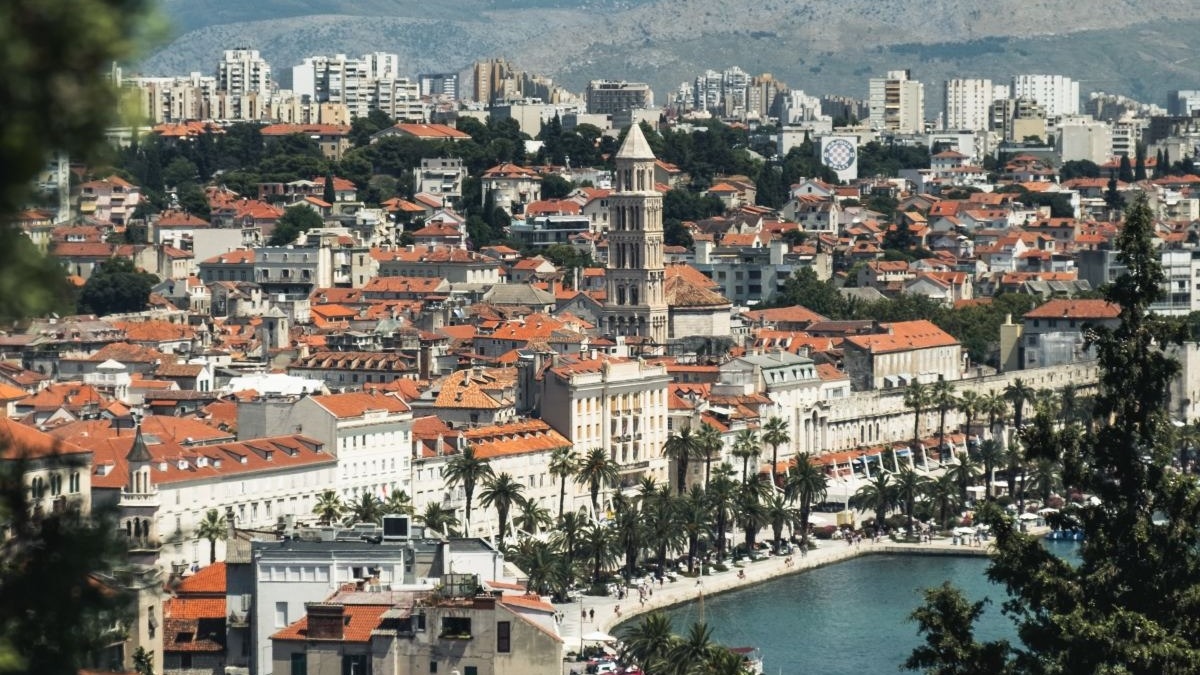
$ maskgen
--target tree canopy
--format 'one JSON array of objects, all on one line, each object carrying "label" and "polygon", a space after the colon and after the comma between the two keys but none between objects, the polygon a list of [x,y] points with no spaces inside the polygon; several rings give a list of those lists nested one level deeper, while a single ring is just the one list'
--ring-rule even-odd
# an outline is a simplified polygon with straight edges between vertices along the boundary
[{"label": "tree canopy", "polygon": [[324,221],[320,214],[304,204],[298,204],[288,208],[276,223],[268,244],[272,246],[280,246],[290,244],[297,240],[300,234],[311,229],[323,227]]},{"label": "tree canopy", "polygon": [[146,308],[151,289],[159,280],[157,276],[135,268],[132,262],[126,258],[112,258],[102,263],[94,270],[84,285],[79,297],[78,308],[81,313],[88,313],[100,316],[117,313],[141,312]]}]

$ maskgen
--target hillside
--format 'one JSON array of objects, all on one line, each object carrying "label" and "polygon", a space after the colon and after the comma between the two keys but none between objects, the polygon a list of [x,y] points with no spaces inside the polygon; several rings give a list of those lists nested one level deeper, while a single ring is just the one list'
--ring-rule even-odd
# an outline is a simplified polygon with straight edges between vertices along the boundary
[{"label": "hillside", "polygon": [[926,83],[928,107],[938,109],[940,81],[951,76],[987,76],[1004,79],[1015,72],[1057,72],[1082,80],[1082,91],[1103,90],[1161,102],[1167,89],[1196,86],[1196,53],[1188,44],[1200,26],[1191,0],[1155,0],[1155,14],[1147,16],[1145,4],[1124,0],[997,0],[990,2],[942,0],[914,3],[901,0],[764,0],[752,6],[709,0],[464,0],[436,5],[408,0],[263,0],[251,3],[222,0],[165,0],[163,9],[177,31],[175,40],[139,65],[147,75],[212,70],[222,49],[243,45],[258,48],[280,73],[307,54],[382,50],[398,52],[411,71],[458,70],[478,58],[502,54],[524,69],[547,74],[575,90],[594,77],[623,77],[651,82],[660,100],[667,90],[705,70],[736,64],[753,73],[771,72],[794,87],[817,93],[866,94],[866,78],[888,68],[907,67]]}]

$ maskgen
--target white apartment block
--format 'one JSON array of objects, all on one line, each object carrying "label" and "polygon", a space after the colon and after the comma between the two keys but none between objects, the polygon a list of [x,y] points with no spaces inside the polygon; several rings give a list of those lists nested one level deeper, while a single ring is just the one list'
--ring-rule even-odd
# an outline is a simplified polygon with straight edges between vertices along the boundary
[{"label": "white apartment block", "polygon": [[868,101],[870,126],[877,130],[884,130],[902,133],[921,133],[924,129],[924,88],[922,83],[911,79],[911,74],[909,70],[889,70],[885,78],[870,78],[869,83],[869,94]]},{"label": "white apartment block", "polygon": [[266,94],[271,91],[272,85],[270,65],[262,58],[257,50],[241,48],[230,50],[225,50],[222,59],[217,66],[217,89],[232,94],[244,94],[252,92]]},{"label": "white apartment block", "polygon": [[1097,164],[1104,164],[1112,156],[1113,142],[1113,130],[1111,125],[1106,122],[1094,120],[1089,117],[1072,117],[1061,119],[1057,127],[1057,149],[1062,161],[1088,160]]},{"label": "white apartment block", "polygon": [[406,121],[424,121],[425,115],[418,83],[399,74],[399,55],[383,52],[374,52],[358,58],[351,58],[343,54],[308,57],[299,65],[292,67],[293,89],[300,98],[306,96],[316,102],[346,105],[350,118],[365,117],[371,110],[378,109],[395,118]]},{"label": "white apartment block", "polygon": [[944,128],[948,130],[959,130],[982,131],[989,129],[991,107],[995,90],[992,81],[988,79],[952,79],[945,82],[945,109]]},{"label": "white apartment block", "polygon": [[1014,76],[1012,86],[1014,98],[1026,98],[1034,100],[1044,108],[1047,118],[1052,119],[1059,116],[1078,115],[1080,110],[1080,100],[1079,83],[1066,76],[1054,75],[1028,74]]},{"label": "white apartment block", "polygon": [[648,364],[641,360],[601,357],[562,363],[548,369],[544,375],[541,402],[541,417],[570,440],[581,456],[593,448],[604,448],[618,466],[621,489],[635,486],[642,476],[649,476],[664,484],[668,480],[667,463],[660,451],[667,438],[667,395],[670,378],[664,366]]}]

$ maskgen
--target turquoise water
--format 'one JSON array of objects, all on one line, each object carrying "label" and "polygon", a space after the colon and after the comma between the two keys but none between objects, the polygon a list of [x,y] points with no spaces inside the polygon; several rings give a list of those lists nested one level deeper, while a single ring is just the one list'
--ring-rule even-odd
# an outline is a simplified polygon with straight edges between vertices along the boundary
[{"label": "turquoise water", "polygon": [[[986,557],[901,556],[868,556],[780,578],[743,590],[704,598],[704,613],[717,641],[728,646],[755,646],[761,651],[766,674],[860,675],[895,672],[921,640],[908,616],[922,601],[921,591],[949,580],[965,592],[972,601],[990,597],[991,601],[976,627],[979,639],[1006,638],[1015,641],[1015,630],[1000,612],[1005,589],[986,580]],[[668,610],[678,634],[699,618],[699,606],[694,603]],[[1046,542],[1048,547],[1066,557],[1073,557],[1075,542]]]}]

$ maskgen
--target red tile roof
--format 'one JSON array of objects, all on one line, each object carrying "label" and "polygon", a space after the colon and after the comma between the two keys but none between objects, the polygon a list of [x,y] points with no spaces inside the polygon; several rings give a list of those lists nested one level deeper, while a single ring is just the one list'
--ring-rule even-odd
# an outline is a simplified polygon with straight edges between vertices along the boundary
[{"label": "red tile roof", "polygon": [[869,335],[849,336],[845,337],[845,343],[873,353],[884,353],[958,345],[957,340],[928,320],[912,321],[880,324],[880,327],[888,332]]},{"label": "red tile roof", "polygon": [[0,416],[0,460],[30,459],[64,455],[77,455],[88,454],[90,451],[68,442],[60,440],[48,434]]},{"label": "red tile roof", "polygon": [[[343,642],[357,642],[362,643],[369,642],[373,630],[379,626],[382,615],[392,607],[391,605],[362,605],[342,604],[345,620]],[[302,641],[315,640],[308,633],[308,615],[303,618],[271,636],[271,640]]]},{"label": "red tile roof", "polygon": [[390,413],[400,413],[410,411],[410,407],[398,397],[388,394],[376,392],[352,392],[340,394],[313,396],[312,400],[337,418],[342,419],[362,416],[366,411],[384,410]]},{"label": "red tile roof", "polygon": [[1027,319],[1050,319],[1059,318],[1082,319],[1113,319],[1120,316],[1120,307],[1105,300],[1097,299],[1054,299],[1028,312],[1023,316]]}]

